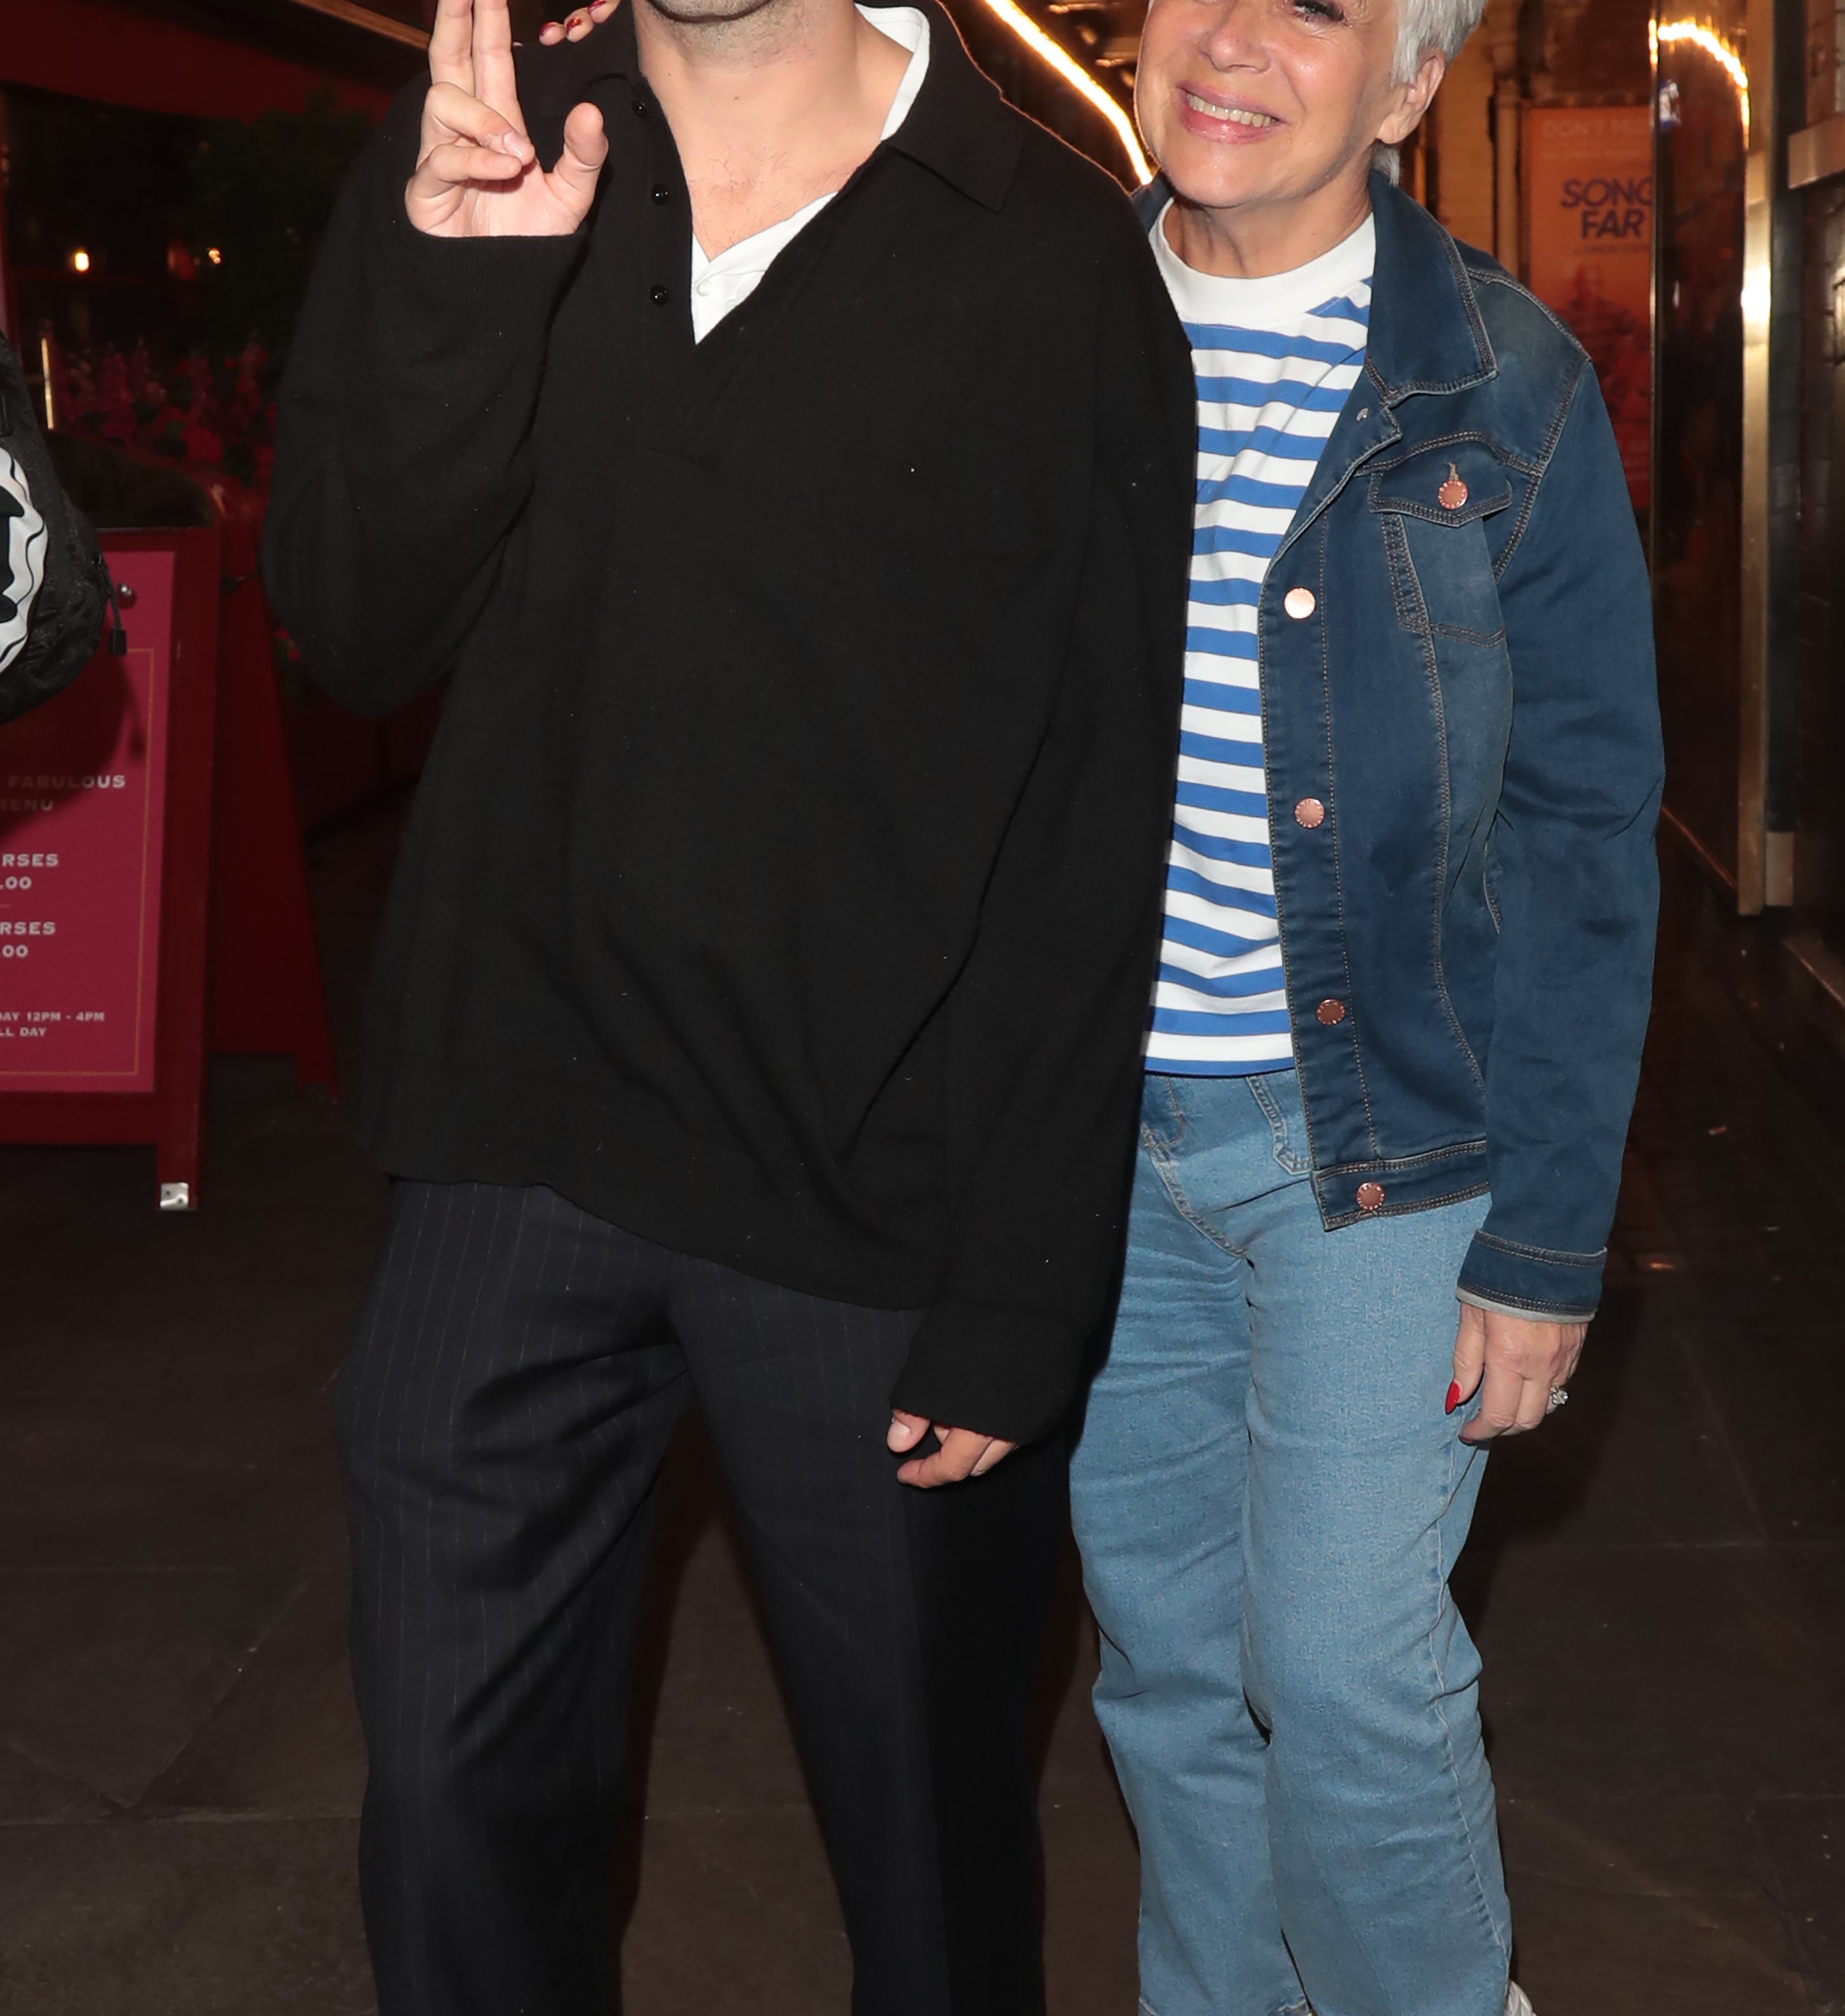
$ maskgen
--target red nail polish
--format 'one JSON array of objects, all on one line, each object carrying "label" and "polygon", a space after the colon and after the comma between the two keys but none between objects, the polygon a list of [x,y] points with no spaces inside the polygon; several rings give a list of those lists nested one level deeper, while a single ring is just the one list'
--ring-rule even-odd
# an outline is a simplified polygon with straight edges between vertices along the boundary
[{"label": "red nail polish", "polygon": [[1451,1382],[1446,1398],[1444,1412],[1451,1416],[1461,1402],[1462,1392],[1458,1381]]}]

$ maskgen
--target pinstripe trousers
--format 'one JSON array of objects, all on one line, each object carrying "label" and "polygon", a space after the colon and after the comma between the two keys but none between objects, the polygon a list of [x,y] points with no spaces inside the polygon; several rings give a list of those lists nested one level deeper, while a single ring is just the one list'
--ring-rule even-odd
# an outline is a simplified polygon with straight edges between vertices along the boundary
[{"label": "pinstripe trousers", "polygon": [[341,1383],[340,1409],[355,1568],[354,1671],[371,1765],[360,1838],[361,1886],[382,2016],[601,2016],[609,2007],[610,1863],[620,1813],[629,1673],[657,1471],[675,1420],[693,1397],[704,1409],[737,1510],[841,1898],[854,1959],[853,2016],[1030,2016],[1042,2007],[1027,1701],[1066,1510],[1066,1450],[1059,1442],[1023,1451],[976,1483],[923,1494],[899,1485],[884,1442],[891,1388],[918,1318],[801,1295],[650,1244],[581,1211],[547,1189],[398,1183],[387,1250]]}]

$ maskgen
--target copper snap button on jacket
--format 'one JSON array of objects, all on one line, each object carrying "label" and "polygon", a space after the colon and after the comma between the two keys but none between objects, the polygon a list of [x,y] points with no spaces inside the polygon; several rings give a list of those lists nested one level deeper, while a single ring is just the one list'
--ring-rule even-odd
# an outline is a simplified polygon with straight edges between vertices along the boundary
[{"label": "copper snap button on jacket", "polygon": [[1467,501],[1469,491],[1466,484],[1460,477],[1456,466],[1451,462],[1448,477],[1439,488],[1437,495],[1439,502],[1444,509],[1452,511],[1459,509]]},{"label": "copper snap button on jacket", "polygon": [[1357,1203],[1361,1210],[1368,1211],[1376,1211],[1383,1204],[1385,1195],[1383,1187],[1375,1181],[1368,1180],[1358,1185],[1355,1195]]},{"label": "copper snap button on jacket", "polygon": [[1288,617],[1297,620],[1303,620],[1312,615],[1317,605],[1316,598],[1311,589],[1297,586],[1288,591],[1283,599],[1283,607]]},{"label": "copper snap button on jacket", "polygon": [[1298,825],[1308,829],[1315,829],[1322,824],[1325,816],[1325,808],[1322,802],[1315,797],[1307,797],[1298,801],[1293,809],[1293,815]]},{"label": "copper snap button on jacket", "polygon": [[1343,1022],[1347,1014],[1346,1006],[1336,999],[1327,999],[1319,1003],[1315,1010],[1316,1018],[1322,1024],[1330,1027]]}]

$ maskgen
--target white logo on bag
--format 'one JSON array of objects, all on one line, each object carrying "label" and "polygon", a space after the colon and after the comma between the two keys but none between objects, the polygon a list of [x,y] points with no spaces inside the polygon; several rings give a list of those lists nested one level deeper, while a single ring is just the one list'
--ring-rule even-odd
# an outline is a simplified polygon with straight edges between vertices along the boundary
[{"label": "white logo on bag", "polygon": [[27,640],[31,610],[43,582],[47,532],[44,521],[34,506],[23,473],[9,454],[0,448],[0,520],[5,522],[6,537],[4,573],[0,575],[0,672],[3,672],[22,650]]}]

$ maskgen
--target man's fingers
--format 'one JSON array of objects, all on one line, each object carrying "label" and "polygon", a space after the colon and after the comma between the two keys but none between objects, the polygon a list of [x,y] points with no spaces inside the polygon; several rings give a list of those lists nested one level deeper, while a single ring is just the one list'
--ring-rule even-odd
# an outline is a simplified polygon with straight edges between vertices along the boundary
[{"label": "man's fingers", "polygon": [[473,60],[473,0],[438,0],[429,50],[429,63],[433,83],[452,85],[471,95],[475,87]]},{"label": "man's fingers", "polygon": [[483,183],[491,184],[515,180],[524,172],[523,164],[503,151],[459,141],[444,143],[432,149],[419,164],[406,192],[409,198],[433,201],[459,188]]},{"label": "man's fingers", "polygon": [[956,1460],[944,1448],[925,1458],[915,1458],[900,1467],[897,1474],[900,1481],[908,1486],[926,1489],[966,1481],[972,1472],[972,1462],[965,1459]]},{"label": "man's fingers", "polygon": [[451,85],[433,85],[425,103],[422,154],[406,192],[408,200],[437,203],[460,187],[515,182],[531,164],[535,156],[530,141],[491,108]]},{"label": "man's fingers", "polygon": [[887,1447],[894,1453],[905,1453],[915,1447],[931,1425],[926,1417],[894,1408],[887,1434]]},{"label": "man's fingers", "polygon": [[928,1489],[985,1474],[1016,1449],[1014,1443],[968,1430],[930,1423],[926,1418],[893,1408],[887,1445],[897,1453],[917,1447],[932,1424],[938,1448],[900,1467],[897,1474],[901,1481],[918,1488]]},{"label": "man's fingers", "polygon": [[924,1489],[964,1481],[973,1474],[993,1443],[993,1438],[958,1427],[944,1431],[937,1425],[941,1446],[926,1457],[915,1459],[899,1468],[898,1477],[904,1483]]},{"label": "man's fingers", "polygon": [[570,113],[565,124],[563,149],[549,179],[559,196],[579,218],[586,214],[594,198],[600,174],[608,153],[608,144],[601,110],[592,103],[579,103]]},{"label": "man's fingers", "polygon": [[[579,226],[591,206],[608,149],[600,111],[593,104],[578,105],[566,122],[564,146],[556,168],[526,189],[516,204],[495,197],[488,208],[461,206],[457,189],[518,184],[537,160],[529,136],[504,108],[446,83],[432,85],[424,104],[422,156],[405,193],[418,228],[441,232],[514,231],[533,234],[567,234]],[[487,18],[495,0],[475,0],[477,23]]]},{"label": "man's fingers", "polygon": [[477,146],[495,147],[525,166],[535,160],[535,151],[523,130],[510,124],[498,111],[476,97],[448,85],[433,86],[425,101],[423,124],[423,146],[425,154],[448,141],[459,139]]},{"label": "man's fingers", "polygon": [[518,100],[509,0],[473,0],[473,59],[475,93],[521,131],[524,128]]}]

